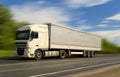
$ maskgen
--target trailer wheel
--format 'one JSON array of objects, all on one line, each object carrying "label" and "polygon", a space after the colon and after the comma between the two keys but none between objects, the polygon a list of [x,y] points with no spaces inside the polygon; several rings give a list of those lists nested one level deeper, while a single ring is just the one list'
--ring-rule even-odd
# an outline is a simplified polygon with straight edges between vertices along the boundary
[{"label": "trailer wheel", "polygon": [[35,59],[38,60],[42,59],[43,57],[42,51],[38,50],[35,52]]},{"label": "trailer wheel", "polygon": [[90,53],[90,57],[94,57],[95,56],[94,51],[91,51]]},{"label": "trailer wheel", "polygon": [[63,59],[66,57],[66,51],[64,50],[60,50],[59,56],[62,60]]},{"label": "trailer wheel", "polygon": [[87,53],[87,57],[90,58],[90,51],[85,52]]},{"label": "trailer wheel", "polygon": [[83,51],[83,57],[86,57],[87,55],[86,51]]}]

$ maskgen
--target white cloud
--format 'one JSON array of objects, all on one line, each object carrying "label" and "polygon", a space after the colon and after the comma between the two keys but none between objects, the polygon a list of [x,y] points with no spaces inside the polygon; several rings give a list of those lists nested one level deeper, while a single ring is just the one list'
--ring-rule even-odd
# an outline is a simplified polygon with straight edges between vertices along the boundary
[{"label": "white cloud", "polygon": [[[97,26],[102,27],[107,27],[109,23],[110,24],[114,24],[115,25],[110,25],[115,28],[115,27],[118,28],[120,27],[120,25],[118,24],[120,21],[120,13],[119,13],[117,14],[116,14],[112,16],[105,18],[103,20],[100,25]],[[114,21],[114,22],[113,23],[113,21]]]},{"label": "white cloud", "polygon": [[86,25],[82,25],[82,26],[77,27],[77,29],[82,30],[82,31],[85,30],[92,29],[94,27]]},{"label": "white cloud", "polygon": [[18,20],[19,21],[26,21],[32,23],[42,23],[46,22],[59,23],[63,23],[69,21],[70,19],[68,15],[69,14],[66,14],[64,10],[60,8],[56,7],[42,7],[42,5],[46,2],[37,2],[35,3],[27,3],[23,5],[20,5],[12,6],[11,9],[14,15],[14,19]]},{"label": "white cloud", "polygon": [[98,25],[98,27],[107,27],[109,25],[107,24],[102,24]]},{"label": "white cloud", "polygon": [[105,20],[109,20],[120,21],[120,13],[118,14],[116,14],[110,17],[106,18],[105,19]]},{"label": "white cloud", "polygon": [[101,31],[91,32],[94,34],[99,35],[103,37],[108,39],[110,41],[120,46],[120,30],[111,30],[107,31]]},{"label": "white cloud", "polygon": [[87,7],[91,7],[104,4],[112,0],[65,0],[67,5],[70,7],[75,8]]}]

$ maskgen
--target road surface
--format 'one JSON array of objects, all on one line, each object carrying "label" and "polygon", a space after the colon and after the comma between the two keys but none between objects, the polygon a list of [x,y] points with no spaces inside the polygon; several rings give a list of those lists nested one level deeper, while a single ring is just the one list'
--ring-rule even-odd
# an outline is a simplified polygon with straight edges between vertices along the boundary
[{"label": "road surface", "polygon": [[51,58],[49,59],[47,58],[43,60],[37,61],[33,59],[24,59],[13,57],[4,58],[0,58],[0,77],[66,77],[73,74],[77,74],[77,73],[81,74],[85,72],[89,72],[89,71],[97,69],[111,66],[120,64],[120,55],[97,55],[96,57],[92,58],[85,58],[77,56],[78,57],[74,57],[63,59],[62,60],[57,58]]}]

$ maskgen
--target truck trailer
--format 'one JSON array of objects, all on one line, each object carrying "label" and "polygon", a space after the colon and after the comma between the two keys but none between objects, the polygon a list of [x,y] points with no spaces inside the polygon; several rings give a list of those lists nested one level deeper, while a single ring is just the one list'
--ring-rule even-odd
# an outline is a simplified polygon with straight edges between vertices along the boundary
[{"label": "truck trailer", "polygon": [[16,39],[15,43],[16,55],[20,57],[35,58],[37,60],[39,60],[45,57],[57,57],[57,56],[61,58],[62,59],[66,57],[70,57],[72,55],[81,55],[85,57],[94,57],[96,52],[102,51],[101,50],[101,37],[97,35],[92,34],[84,32],[74,29],[64,26],[62,26],[50,23],[46,23],[42,24],[36,24],[24,26],[19,28],[16,32]]}]

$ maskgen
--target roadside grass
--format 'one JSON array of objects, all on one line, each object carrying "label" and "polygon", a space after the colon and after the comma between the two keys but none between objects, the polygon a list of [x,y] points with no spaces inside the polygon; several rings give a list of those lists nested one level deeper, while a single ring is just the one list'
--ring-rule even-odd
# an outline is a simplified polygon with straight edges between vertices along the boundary
[{"label": "roadside grass", "polygon": [[15,54],[15,50],[0,50],[0,57],[5,57],[14,56]]},{"label": "roadside grass", "polygon": [[118,50],[111,50],[107,51],[103,50],[99,53],[104,54],[120,54],[120,51]]}]

